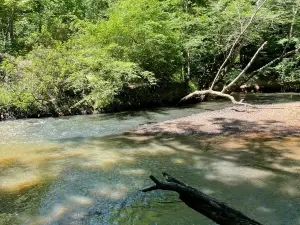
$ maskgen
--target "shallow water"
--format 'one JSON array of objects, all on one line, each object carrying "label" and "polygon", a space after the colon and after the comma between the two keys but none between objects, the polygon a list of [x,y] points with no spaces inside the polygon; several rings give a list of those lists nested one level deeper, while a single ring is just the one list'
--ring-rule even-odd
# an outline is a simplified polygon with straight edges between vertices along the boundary
[{"label": "shallow water", "polygon": [[[229,104],[222,101],[217,103],[210,102],[188,108],[177,109],[173,108],[109,115],[99,115],[11,121],[0,123],[0,224],[47,224],[51,225],[88,224],[98,225],[119,224],[162,224],[182,224],[186,225],[197,224],[210,225],[214,223],[190,209],[177,199],[177,194],[159,191],[150,193],[142,193],[137,190],[152,184],[148,176],[152,174],[160,177],[161,171],[167,171],[187,183],[231,205],[264,224],[300,224],[300,138],[292,135],[279,137],[217,137],[145,135],[123,133],[142,124],[177,118],[208,110],[221,109]],[[247,95],[246,100],[259,103],[278,102],[284,102],[300,100],[300,95],[282,94],[278,95]]]}]

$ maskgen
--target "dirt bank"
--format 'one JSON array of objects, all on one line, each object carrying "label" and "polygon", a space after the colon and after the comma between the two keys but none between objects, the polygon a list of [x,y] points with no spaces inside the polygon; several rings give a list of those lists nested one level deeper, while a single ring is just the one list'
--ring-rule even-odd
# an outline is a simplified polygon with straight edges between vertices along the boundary
[{"label": "dirt bank", "polygon": [[188,117],[167,121],[160,123],[148,125],[144,125],[133,132],[136,133],[152,133],[175,134],[180,134],[185,135],[192,134],[215,135],[229,135],[250,134],[255,135],[256,133],[276,136],[291,135],[300,137],[300,102],[293,102],[295,103],[290,103],[267,105],[256,105],[256,108],[252,108],[241,106],[235,106],[220,110],[196,114]]}]

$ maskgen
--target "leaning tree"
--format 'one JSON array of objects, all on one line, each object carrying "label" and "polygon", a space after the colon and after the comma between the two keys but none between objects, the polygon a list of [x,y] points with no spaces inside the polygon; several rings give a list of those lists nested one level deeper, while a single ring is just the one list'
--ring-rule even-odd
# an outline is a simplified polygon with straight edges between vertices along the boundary
[{"label": "leaning tree", "polygon": [[[181,99],[180,102],[183,102],[195,97],[202,96],[212,95],[227,98],[234,104],[245,105],[249,105],[251,104],[244,103],[243,100],[237,101],[232,95],[228,94],[233,86],[243,77],[246,82],[256,75],[262,72],[268,68],[280,62],[285,58],[292,56],[299,52],[300,48],[296,46],[294,49],[287,51],[293,37],[295,27],[295,23],[298,12],[298,8],[299,4],[297,0],[292,3],[292,19],[290,23],[290,27],[282,53],[280,56],[270,61],[261,67],[250,73],[246,74],[247,71],[251,65],[252,65],[256,58],[268,43],[268,41],[264,41],[241,72],[236,76],[227,84],[223,86],[222,90],[214,90],[217,83],[225,74],[227,70],[226,67],[232,59],[238,48],[241,44],[247,34],[247,32],[255,20],[258,14],[264,7],[269,0],[263,0],[261,1],[257,1],[256,7],[253,12],[250,18],[246,22],[240,20],[241,27],[240,31],[234,40],[223,62],[220,66],[209,88],[205,90],[198,90],[191,93]],[[262,14],[267,12],[271,10],[275,6],[271,4],[268,9],[267,7]]]}]

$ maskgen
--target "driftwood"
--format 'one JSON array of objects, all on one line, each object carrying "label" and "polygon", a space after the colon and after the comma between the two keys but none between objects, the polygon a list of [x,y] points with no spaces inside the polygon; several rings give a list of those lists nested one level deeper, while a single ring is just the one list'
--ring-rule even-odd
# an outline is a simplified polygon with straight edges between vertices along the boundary
[{"label": "driftwood", "polygon": [[247,103],[243,103],[243,99],[240,101],[235,100],[235,98],[234,97],[230,95],[219,91],[207,90],[204,90],[200,91],[196,91],[189,94],[180,100],[178,104],[180,104],[180,103],[188,100],[196,96],[200,96],[213,95],[230,99],[233,104],[248,106],[255,108],[255,106]]},{"label": "driftwood", "polygon": [[156,184],[142,190],[143,192],[147,192],[157,190],[163,190],[174,191],[178,193],[180,198],[186,205],[205,216],[212,220],[218,224],[223,225],[263,225],[251,219],[242,213],[213,198],[190,186],[178,180],[167,173],[162,173],[166,181],[161,181],[157,179],[151,175],[150,179]]}]

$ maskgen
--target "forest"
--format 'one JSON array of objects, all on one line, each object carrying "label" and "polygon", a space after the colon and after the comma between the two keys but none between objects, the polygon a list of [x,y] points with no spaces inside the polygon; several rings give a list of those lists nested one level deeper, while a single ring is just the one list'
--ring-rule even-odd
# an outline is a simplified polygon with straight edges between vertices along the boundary
[{"label": "forest", "polygon": [[196,224],[247,225],[300,225],[300,57],[300,0],[0,0],[0,225],[18,225],[22,224],[49,225],[66,224],[121,225],[192,225]]},{"label": "forest", "polygon": [[[240,90],[240,85],[264,92],[300,91],[299,37],[300,15],[299,11],[300,1],[294,0],[123,0],[0,0],[0,109],[1,119],[12,117],[16,118],[87,114],[95,112],[108,112],[171,104],[175,105],[186,95],[197,90],[207,90],[213,82],[215,90],[219,91],[239,74],[243,71],[244,76],[226,90],[229,93]],[[266,42],[250,66],[249,63],[255,52]],[[242,70],[248,65],[247,70]]]}]

